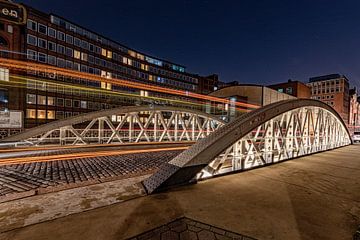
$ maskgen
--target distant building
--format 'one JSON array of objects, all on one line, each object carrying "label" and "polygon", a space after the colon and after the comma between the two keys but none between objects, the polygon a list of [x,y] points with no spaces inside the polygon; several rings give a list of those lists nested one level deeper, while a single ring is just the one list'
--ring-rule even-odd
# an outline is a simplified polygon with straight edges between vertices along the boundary
[{"label": "distant building", "polygon": [[227,116],[231,119],[235,117],[234,106],[231,105],[231,102],[239,101],[260,106],[264,106],[278,101],[290,99],[294,99],[295,97],[285,93],[282,93],[268,87],[259,85],[243,84],[238,84],[236,85],[232,85],[225,87],[211,93],[210,95],[216,97],[229,99],[230,101],[229,111],[225,112],[230,116]]},{"label": "distant building", "polygon": [[360,114],[359,116],[360,110],[360,105],[359,100],[360,100],[357,94],[357,89],[355,88],[352,89],[351,88],[349,92],[350,96],[350,102],[349,121],[349,129],[351,132],[360,130]]},{"label": "distant building", "polygon": [[293,96],[299,98],[309,98],[311,97],[310,88],[305,84],[299,81],[288,80],[288,82],[286,82],[270,85],[268,87],[277,91],[281,93],[285,93]]},{"label": "distant building", "polygon": [[320,76],[310,78],[307,85],[310,89],[311,93],[311,98],[314,99],[320,100],[329,105],[333,107],[341,116],[346,124],[350,123],[349,122],[349,109],[350,111],[349,105],[350,101],[349,100],[349,81],[344,75],[336,74],[332,74],[328,75]]},{"label": "distant building", "polygon": [[213,74],[212,75],[203,77],[204,76],[199,76],[197,77],[199,82],[198,83],[198,88],[201,94],[208,94],[214,91],[218,90],[219,86],[218,74]]}]

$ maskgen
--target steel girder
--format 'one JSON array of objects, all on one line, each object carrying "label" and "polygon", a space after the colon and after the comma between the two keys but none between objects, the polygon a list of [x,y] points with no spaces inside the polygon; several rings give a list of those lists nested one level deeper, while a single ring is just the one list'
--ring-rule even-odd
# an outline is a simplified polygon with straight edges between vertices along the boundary
[{"label": "steel girder", "polygon": [[[130,107],[94,112],[70,119],[61,120],[31,129],[23,133],[4,139],[3,142],[20,142],[24,145],[45,145],[50,144],[54,145],[99,144],[124,143],[155,142],[163,142],[168,141],[172,142],[187,141],[196,141],[207,136],[218,128],[224,124],[224,122],[211,115],[197,111],[172,107]],[[77,127],[81,124],[81,128]]]},{"label": "steel girder", "polygon": [[215,175],[261,166],[304,155],[327,150],[351,144],[350,134],[339,114],[331,107],[320,101],[308,99],[283,100],[282,101],[271,104],[243,115],[230,122],[205,138],[199,141],[169,162],[162,165],[159,171],[147,179],[143,183],[149,193],[163,190],[176,185],[180,185]]},{"label": "steel girder", "polygon": [[351,143],[349,136],[345,127],[336,117],[336,116],[327,110],[317,107],[302,107],[282,114],[262,124],[236,142],[217,157],[197,175],[197,179],[209,177],[234,171],[244,170],[301,156],[331,149],[347,145]]}]

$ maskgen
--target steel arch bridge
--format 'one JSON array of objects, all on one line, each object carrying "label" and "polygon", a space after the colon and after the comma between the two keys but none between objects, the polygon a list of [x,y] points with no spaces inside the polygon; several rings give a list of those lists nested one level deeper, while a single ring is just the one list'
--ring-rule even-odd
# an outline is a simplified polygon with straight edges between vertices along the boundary
[{"label": "steel arch bridge", "polygon": [[65,145],[88,144],[132,143],[145,142],[161,142],[168,141],[172,142],[189,141],[194,141],[207,136],[221,126],[225,124],[225,122],[212,115],[202,112],[194,110],[175,107],[163,106],[130,106],[126,107],[122,107],[88,113],[56,121],[33,128],[1,140],[2,143],[8,143],[16,145],[30,145],[34,146],[41,145]]},{"label": "steel arch bridge", "polygon": [[324,151],[351,144],[351,138],[349,132],[339,114],[331,107],[320,101],[307,99],[297,99],[277,102],[243,115],[222,127],[205,138],[200,140],[169,162],[161,166],[160,170],[143,182],[148,193],[156,192],[177,185],[185,184],[196,180],[230,172],[239,171],[278,162],[313,153]]}]

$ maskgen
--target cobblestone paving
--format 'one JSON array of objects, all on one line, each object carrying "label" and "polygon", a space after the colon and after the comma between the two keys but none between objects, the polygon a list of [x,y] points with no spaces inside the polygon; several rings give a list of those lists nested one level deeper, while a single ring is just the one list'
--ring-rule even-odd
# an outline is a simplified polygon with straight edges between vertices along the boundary
[{"label": "cobblestone paving", "polygon": [[129,240],[193,240],[231,240],[235,239],[240,240],[254,240],[256,239],[239,234],[219,228],[190,219],[184,217],[157,228],[141,234]]},{"label": "cobblestone paving", "polygon": [[46,187],[64,184],[81,183],[92,180],[100,180],[115,177],[120,177],[132,174],[137,174],[157,169],[163,163],[169,161],[182,151],[165,151],[161,152],[140,153],[132,154],[95,157],[70,160],[45,162],[38,162],[22,164],[17,164],[0,167],[0,197],[7,194],[27,191],[36,189],[42,187]]}]

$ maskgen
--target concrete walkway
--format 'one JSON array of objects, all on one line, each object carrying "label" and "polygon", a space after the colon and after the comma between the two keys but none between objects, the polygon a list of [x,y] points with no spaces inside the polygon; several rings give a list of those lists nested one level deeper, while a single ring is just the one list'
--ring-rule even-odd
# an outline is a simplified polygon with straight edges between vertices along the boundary
[{"label": "concrete walkway", "polygon": [[[204,181],[194,185],[182,187],[165,193],[139,197],[130,200],[80,213],[66,216],[26,227],[22,227],[20,222],[27,223],[29,216],[33,219],[47,211],[48,216],[55,212],[51,208],[64,208],[71,202],[71,198],[58,204],[54,198],[49,198],[52,203],[48,208],[42,208],[42,213],[35,209],[44,202],[38,198],[48,196],[43,195],[30,202],[31,198],[13,201],[11,206],[0,204],[0,219],[1,229],[7,231],[0,234],[0,239],[24,239],[28,240],[55,239],[126,239],[168,223],[184,216],[216,227],[249,236],[256,239],[282,239],[286,240],[323,239],[351,239],[360,223],[360,145],[354,145],[339,149],[309,156],[250,171]],[[141,189],[134,190],[134,196],[142,194]],[[20,207],[25,203],[20,201],[28,201],[26,207]],[[75,203],[73,207],[77,206],[81,209],[81,204]],[[4,207],[9,209],[4,212]],[[13,222],[10,221],[13,214]]]}]

